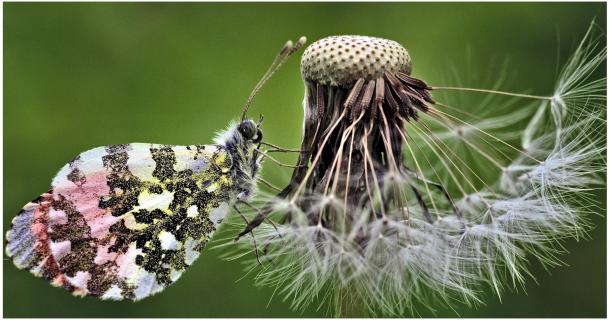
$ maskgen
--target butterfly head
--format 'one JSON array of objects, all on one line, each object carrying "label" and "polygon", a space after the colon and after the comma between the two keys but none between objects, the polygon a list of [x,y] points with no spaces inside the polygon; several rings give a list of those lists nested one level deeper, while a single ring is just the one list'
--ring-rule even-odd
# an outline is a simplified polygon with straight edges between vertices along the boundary
[{"label": "butterfly head", "polygon": [[246,119],[241,121],[237,128],[239,132],[244,140],[254,142],[252,143],[257,144],[262,141],[263,136],[262,132],[260,128],[262,121],[257,124],[252,120]]}]

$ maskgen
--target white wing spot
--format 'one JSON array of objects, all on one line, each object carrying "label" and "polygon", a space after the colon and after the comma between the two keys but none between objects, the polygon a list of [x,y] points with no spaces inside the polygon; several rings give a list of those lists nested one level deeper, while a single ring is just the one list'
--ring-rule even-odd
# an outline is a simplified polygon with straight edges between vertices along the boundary
[{"label": "white wing spot", "polygon": [[52,225],[60,225],[68,223],[68,218],[66,214],[63,210],[56,210],[52,207],[49,211],[49,224]]},{"label": "white wing spot", "polygon": [[175,146],[171,148],[174,152],[175,157],[176,161],[174,168],[176,171],[181,171],[190,168],[193,161],[194,156],[194,152],[190,152],[186,147],[187,146]]},{"label": "white wing spot", "polygon": [[154,294],[163,290],[164,286],[160,284],[156,281],[156,277],[154,273],[150,273],[143,270],[139,273],[139,277],[136,281],[136,288],[134,291],[135,299],[139,300]]},{"label": "white wing spot", "polygon": [[149,181],[154,179],[153,174],[156,164],[150,152],[149,146],[147,145],[141,147],[135,148],[127,153],[129,157],[127,163],[128,168],[131,173],[137,177],[144,180]]},{"label": "white wing spot", "polygon": [[188,238],[185,243],[185,264],[190,265],[199,257],[200,253],[194,250],[194,248],[199,242],[190,238]]},{"label": "white wing spot", "polygon": [[119,300],[123,299],[121,292],[121,289],[116,285],[112,285],[101,297],[102,299]]},{"label": "white wing spot", "polygon": [[195,205],[191,205],[187,210],[187,217],[194,217],[198,216],[199,212],[198,211],[198,207]]},{"label": "white wing spot", "polygon": [[223,221],[227,214],[229,210],[229,206],[227,202],[223,202],[220,206],[214,209],[210,214],[210,219],[215,225],[219,224]]},{"label": "white wing spot", "polygon": [[65,240],[67,241],[56,242],[50,241],[49,243],[52,254],[55,260],[57,261],[61,259],[71,251],[71,244],[70,240]]},{"label": "white wing spot", "polygon": [[128,213],[130,214],[126,214],[123,218],[125,225],[128,229],[135,230],[144,230],[148,225],[144,223],[138,223],[133,215],[134,214]]},{"label": "white wing spot", "polygon": [[97,252],[95,257],[94,259],[94,263],[98,265],[101,265],[109,261],[111,261],[115,260],[118,254],[119,253],[113,252],[109,252],[109,250],[108,250],[113,243],[111,244],[103,245],[99,245],[97,248]]},{"label": "white wing spot", "polygon": [[142,254],[142,250],[137,248],[135,242],[130,244],[126,254],[120,255],[116,258],[116,263],[119,267],[117,275],[122,278],[126,279],[128,283],[137,282],[139,274],[145,270],[135,264],[135,259],[137,255]]},{"label": "white wing spot", "polygon": [[206,190],[206,191],[211,193],[215,191],[217,189],[218,185],[217,183],[212,183]]},{"label": "white wing spot", "polygon": [[91,277],[91,274],[87,271],[78,271],[74,277],[66,277],[70,283],[71,284],[84,292],[82,293],[85,294],[88,292],[87,287],[87,283]]},{"label": "white wing spot", "polygon": [[80,160],[78,161],[77,168],[81,171],[87,175],[98,172],[102,171],[106,171],[103,165],[103,156],[108,154],[105,149],[105,147],[97,147],[80,154]]},{"label": "white wing spot", "polygon": [[177,250],[178,248],[178,242],[173,234],[164,230],[159,233],[159,239],[161,243],[161,248],[164,250]]},{"label": "white wing spot", "polygon": [[154,194],[144,190],[139,194],[138,200],[139,206],[132,211],[136,211],[140,209],[153,210],[155,209],[168,210],[169,206],[173,200],[174,196],[173,192],[165,190],[160,194]]},{"label": "white wing spot", "polygon": [[177,281],[181,276],[182,274],[182,272],[174,269],[172,269],[170,275],[170,280],[173,282]]}]

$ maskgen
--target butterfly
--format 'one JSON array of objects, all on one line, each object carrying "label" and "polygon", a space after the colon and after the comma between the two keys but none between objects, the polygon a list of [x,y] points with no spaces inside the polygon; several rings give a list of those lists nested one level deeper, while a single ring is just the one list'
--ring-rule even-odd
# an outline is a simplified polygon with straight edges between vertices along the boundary
[{"label": "butterfly", "polygon": [[136,143],[99,147],[83,152],[64,165],[54,178],[48,191],[25,205],[15,217],[6,236],[6,253],[18,268],[29,270],[32,274],[47,279],[52,285],[64,288],[78,296],[86,295],[115,300],[139,300],[159,292],[178,279],[187,268],[193,264],[235,203],[239,201],[247,202],[254,194],[263,153],[259,151],[262,135],[260,124],[244,117],[252,100],[262,85],[285,60],[305,42],[304,36],[294,46],[289,40],[249,97],[239,122],[232,124],[216,138],[215,144],[182,146]]}]

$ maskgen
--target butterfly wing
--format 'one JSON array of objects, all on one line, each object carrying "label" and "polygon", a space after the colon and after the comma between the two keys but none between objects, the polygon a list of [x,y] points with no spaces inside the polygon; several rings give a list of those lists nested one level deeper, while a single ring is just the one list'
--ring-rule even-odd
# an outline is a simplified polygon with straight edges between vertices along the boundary
[{"label": "butterfly wing", "polygon": [[14,219],[7,235],[7,255],[12,258],[17,267],[26,269],[51,281],[53,285],[64,287],[77,295],[89,295],[118,300],[127,299],[138,300],[160,291],[179,278],[183,271],[192,264],[226,214],[233,196],[230,155],[219,146],[172,146],[135,143],[131,144],[95,148],[81,154],[64,166],[55,177],[50,190],[26,205]]}]

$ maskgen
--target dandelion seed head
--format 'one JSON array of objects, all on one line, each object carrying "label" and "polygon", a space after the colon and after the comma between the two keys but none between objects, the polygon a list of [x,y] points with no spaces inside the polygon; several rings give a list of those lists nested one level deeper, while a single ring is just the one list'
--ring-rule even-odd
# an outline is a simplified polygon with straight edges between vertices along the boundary
[{"label": "dandelion seed head", "polygon": [[[590,79],[593,72],[605,59],[605,48],[598,48],[598,41],[589,31],[563,70],[551,97],[534,96],[534,103],[514,99],[497,105],[498,114],[477,117],[432,99],[428,91],[432,88],[420,80],[409,76],[411,61],[403,47],[392,41],[375,38],[351,36],[330,37],[314,43],[305,51],[302,62],[302,74],[306,82],[304,127],[302,149],[309,152],[299,158],[300,169],[296,169],[287,187],[287,196],[273,200],[270,212],[279,223],[276,228],[262,223],[252,234],[258,244],[265,247],[265,256],[272,264],[262,268],[256,277],[257,284],[275,286],[298,310],[316,301],[342,303],[341,292],[349,291],[348,303],[363,304],[372,314],[401,315],[421,305],[433,307],[436,303],[451,304],[458,300],[471,306],[482,302],[481,292],[487,285],[499,295],[509,287],[523,287],[529,277],[528,260],[533,257],[546,266],[560,265],[561,239],[584,236],[589,227],[586,216],[592,212],[589,191],[602,182],[605,174],[605,136],[594,134],[605,127],[605,79]],[[367,64],[337,68],[329,54],[348,44],[362,49],[381,42],[403,55],[399,60],[402,66],[372,70]]]}]

